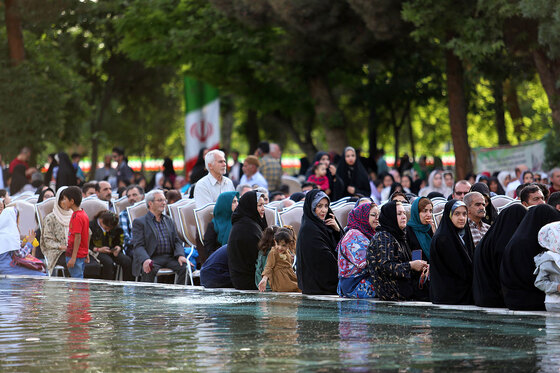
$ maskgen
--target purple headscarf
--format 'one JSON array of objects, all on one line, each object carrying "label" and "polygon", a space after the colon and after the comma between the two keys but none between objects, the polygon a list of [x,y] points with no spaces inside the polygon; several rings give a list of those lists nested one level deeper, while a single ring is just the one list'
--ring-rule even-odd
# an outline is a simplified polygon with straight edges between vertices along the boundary
[{"label": "purple headscarf", "polygon": [[369,223],[369,214],[372,207],[377,205],[373,203],[365,203],[351,210],[348,216],[347,229],[355,229],[359,231],[363,234],[369,239],[371,239],[375,233],[375,231]]}]

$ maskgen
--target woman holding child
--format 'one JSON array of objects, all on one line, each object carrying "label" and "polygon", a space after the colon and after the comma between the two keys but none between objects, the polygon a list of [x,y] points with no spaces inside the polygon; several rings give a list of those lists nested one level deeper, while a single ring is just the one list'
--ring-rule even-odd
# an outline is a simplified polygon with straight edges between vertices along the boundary
[{"label": "woman holding child", "polygon": [[255,191],[249,191],[240,198],[238,207],[232,215],[232,226],[227,247],[228,259],[228,266],[232,283],[236,289],[245,290],[257,290],[255,282],[255,265],[258,254],[258,244],[264,230],[267,226],[266,220],[264,216],[264,195]]}]

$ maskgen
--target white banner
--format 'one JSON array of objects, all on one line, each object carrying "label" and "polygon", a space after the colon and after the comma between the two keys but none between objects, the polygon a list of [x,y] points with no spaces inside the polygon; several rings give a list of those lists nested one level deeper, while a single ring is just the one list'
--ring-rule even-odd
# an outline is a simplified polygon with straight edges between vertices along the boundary
[{"label": "white banner", "polygon": [[525,164],[531,171],[542,171],[545,158],[545,144],[542,139],[541,141],[526,142],[516,146],[505,146],[493,148],[479,148],[473,149],[474,160],[475,164],[475,172],[478,173],[485,171],[492,173],[496,171],[513,171],[517,165]]}]

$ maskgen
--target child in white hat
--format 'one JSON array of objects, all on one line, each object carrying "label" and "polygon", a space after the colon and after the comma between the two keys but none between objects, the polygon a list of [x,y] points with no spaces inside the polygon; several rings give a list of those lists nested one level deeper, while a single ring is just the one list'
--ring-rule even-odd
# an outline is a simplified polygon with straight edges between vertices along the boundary
[{"label": "child in white hat", "polygon": [[541,246],[548,250],[534,257],[536,268],[534,274],[536,275],[535,286],[539,289],[546,293],[545,304],[547,311],[560,311],[560,222],[553,222],[542,227],[538,235],[538,241]]}]

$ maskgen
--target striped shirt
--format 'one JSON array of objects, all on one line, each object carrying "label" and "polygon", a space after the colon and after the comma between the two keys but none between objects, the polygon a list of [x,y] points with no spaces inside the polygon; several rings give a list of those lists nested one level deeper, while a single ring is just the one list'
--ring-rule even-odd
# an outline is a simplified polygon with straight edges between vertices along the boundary
[{"label": "striped shirt", "polygon": [[485,223],[482,221],[480,221],[480,226],[478,226],[475,222],[470,219],[468,221],[472,236],[474,245],[475,246],[480,242],[490,227],[490,225]]}]

